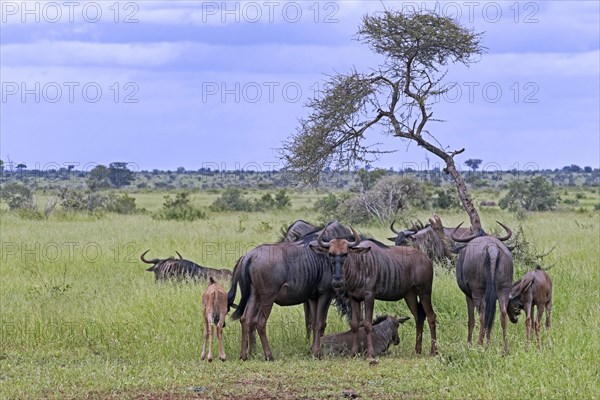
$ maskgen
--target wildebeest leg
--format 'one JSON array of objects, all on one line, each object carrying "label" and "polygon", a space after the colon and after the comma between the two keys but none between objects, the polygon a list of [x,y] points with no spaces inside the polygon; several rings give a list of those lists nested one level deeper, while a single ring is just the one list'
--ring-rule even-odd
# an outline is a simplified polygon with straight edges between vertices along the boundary
[{"label": "wildebeest leg", "polygon": [[207,315],[207,318],[210,318],[209,326],[208,343],[208,352],[207,359],[210,363],[213,359],[212,354],[212,343],[213,339],[214,331],[213,316],[214,315],[211,314]]},{"label": "wildebeest leg", "polygon": [[416,326],[416,337],[415,352],[420,355],[422,351],[422,337],[424,321],[424,318],[419,316],[419,309],[417,297],[415,293],[412,291],[405,295],[405,301],[414,318]]},{"label": "wildebeest leg", "polygon": [[201,360],[204,360],[206,356],[206,346],[208,337],[209,325],[209,317],[205,315],[204,318],[205,325],[204,330],[203,339],[203,343],[201,355]]},{"label": "wildebeest leg", "polygon": [[305,318],[306,337],[307,341],[311,339],[311,332],[313,329],[314,320],[316,313],[316,303],[312,300],[303,303]]},{"label": "wildebeest leg", "polygon": [[525,315],[526,313],[526,319],[525,323],[526,327],[526,335],[527,343],[526,345],[528,349],[531,341],[532,330],[533,304],[530,302],[524,305]]},{"label": "wildebeest leg", "polygon": [[355,357],[358,351],[359,347],[359,336],[358,338],[359,323],[361,315],[361,303],[350,297],[350,302],[352,314],[352,318],[350,323],[352,335],[352,346],[350,352],[350,357]]},{"label": "wildebeest leg", "polygon": [[240,320],[242,328],[242,334],[240,359],[245,361],[248,357],[248,341],[251,331],[253,328],[253,323],[255,310],[256,298],[255,294],[252,289],[250,294],[246,308]]},{"label": "wildebeest leg", "polygon": [[267,338],[266,333],[266,324],[271,311],[273,306],[273,301],[265,301],[260,304],[258,308],[257,317],[257,323],[256,327],[261,341],[265,358],[268,361],[273,361],[274,358],[270,349]]},{"label": "wildebeest leg", "polygon": [[225,361],[226,357],[223,344],[223,327],[225,318],[225,314],[221,314],[219,321],[217,325],[217,336],[219,347],[219,357],[221,361]]},{"label": "wildebeest leg", "polygon": [[546,312],[547,310],[545,323],[548,342],[549,346],[552,347],[551,325],[551,316],[552,304],[552,300],[549,300],[546,305]]},{"label": "wildebeest leg", "polygon": [[365,297],[364,302],[365,309],[365,313],[363,325],[365,332],[366,336],[367,352],[367,359],[372,363],[376,362],[375,357],[372,338],[372,326],[374,307],[374,303],[375,299],[373,294]]},{"label": "wildebeest leg", "polygon": [[436,324],[436,315],[433,309],[431,299],[431,293],[422,293],[420,296],[420,300],[426,315],[430,331],[431,341],[431,347],[430,354],[433,355],[437,354]]},{"label": "wildebeest leg", "polygon": [[311,352],[315,357],[320,358],[322,355],[320,343],[321,343],[321,337],[324,333],[326,323],[327,313],[331,300],[329,296],[322,295],[317,301],[311,299],[311,309],[314,302],[314,308],[315,312],[313,314],[313,342]]},{"label": "wildebeest leg", "polygon": [[501,315],[500,314],[500,319],[503,337],[504,354],[508,354],[509,350],[508,340],[507,333],[507,325],[508,317],[507,313],[508,299],[508,293],[505,294],[498,297],[499,306]]},{"label": "wildebeest leg", "polygon": [[489,344],[490,338],[490,333],[491,332],[486,332],[484,319],[485,317],[485,302],[480,300],[481,299],[473,299],[474,303],[478,313],[480,321],[480,329],[478,339],[478,345],[482,345],[484,336],[487,333],[488,344]]},{"label": "wildebeest leg", "polygon": [[467,303],[468,319],[468,333],[467,342],[469,346],[472,345],[472,336],[475,324],[474,312],[475,308],[474,302],[473,299],[467,296],[466,299]]},{"label": "wildebeest leg", "polygon": [[542,347],[540,332],[541,328],[541,321],[544,311],[544,306],[539,304],[537,306],[537,317],[535,323],[535,329],[538,348],[541,349]]}]

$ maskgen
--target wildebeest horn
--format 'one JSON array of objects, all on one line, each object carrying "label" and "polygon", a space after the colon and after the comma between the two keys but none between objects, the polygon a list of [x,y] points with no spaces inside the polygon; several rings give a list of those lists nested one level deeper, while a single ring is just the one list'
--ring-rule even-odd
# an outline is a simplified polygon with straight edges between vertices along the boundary
[{"label": "wildebeest horn", "polygon": [[498,221],[495,221],[505,229],[507,233],[505,236],[501,237],[497,237],[497,239],[501,241],[505,241],[509,239],[512,235],[512,230],[502,223]]},{"label": "wildebeest horn", "polygon": [[467,237],[456,237],[455,235],[457,231],[462,225],[465,222],[461,222],[452,232],[451,235],[451,239],[456,242],[468,242],[478,236],[479,236],[479,233],[475,233]]},{"label": "wildebeest horn", "polygon": [[179,252],[177,251],[174,252],[179,256],[179,259],[183,259],[183,258]]},{"label": "wildebeest horn", "polygon": [[319,235],[317,238],[317,241],[318,245],[324,248],[329,248],[330,244],[329,241],[325,242],[322,237],[325,232],[325,230],[323,230]]},{"label": "wildebeest horn", "polygon": [[354,241],[350,242],[349,240],[347,244],[348,246],[349,247],[353,247],[357,246],[360,242],[361,240],[360,235],[353,227],[349,228],[351,229],[354,239]]},{"label": "wildebeest horn", "polygon": [[391,231],[396,234],[399,234],[400,232],[394,229],[394,226],[395,220],[393,221],[392,222],[390,226]]},{"label": "wildebeest horn", "polygon": [[144,257],[150,249],[148,249],[143,253],[141,254],[140,259],[145,263],[151,264],[155,264],[161,261],[157,258],[150,260],[146,260]]}]

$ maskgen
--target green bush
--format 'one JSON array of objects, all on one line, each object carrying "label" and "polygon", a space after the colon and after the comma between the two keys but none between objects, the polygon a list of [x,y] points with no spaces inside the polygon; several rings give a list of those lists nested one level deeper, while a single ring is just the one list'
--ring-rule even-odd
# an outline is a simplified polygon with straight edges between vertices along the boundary
[{"label": "green bush", "polygon": [[206,213],[201,209],[191,204],[190,193],[188,192],[181,192],[176,195],[175,199],[173,199],[168,195],[164,197],[165,201],[161,210],[153,215],[153,219],[164,220],[174,220],[193,221],[199,219],[206,219],[207,217]]},{"label": "green bush", "polygon": [[435,191],[435,196],[433,199],[433,207],[438,210],[459,209],[461,208],[461,204],[455,189],[440,189]]},{"label": "green bush", "polygon": [[508,209],[514,212],[521,208],[527,211],[549,211],[555,208],[559,198],[554,186],[545,178],[541,176],[537,176],[529,180],[515,180],[509,183],[508,187],[509,191],[499,202],[499,207],[503,209]]},{"label": "green bush", "polygon": [[232,211],[253,211],[253,205],[251,201],[245,198],[241,189],[237,187],[230,187],[225,190],[220,197],[219,197],[211,204],[210,209],[215,212]]},{"label": "green bush", "polygon": [[106,207],[107,211],[114,212],[118,214],[134,214],[137,210],[135,202],[135,198],[131,197],[126,193],[121,195],[111,194],[108,197]]},{"label": "green bush", "polygon": [[0,197],[2,201],[6,202],[10,210],[31,209],[35,209],[35,203],[32,190],[25,186],[14,181],[3,186],[0,193]]}]

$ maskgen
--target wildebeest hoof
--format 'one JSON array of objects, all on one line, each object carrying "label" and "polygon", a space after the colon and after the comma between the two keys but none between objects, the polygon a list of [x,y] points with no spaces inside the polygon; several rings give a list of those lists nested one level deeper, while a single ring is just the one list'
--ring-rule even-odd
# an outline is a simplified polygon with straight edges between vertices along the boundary
[{"label": "wildebeest hoof", "polygon": [[368,361],[370,365],[376,365],[380,362],[379,361],[377,358],[373,357],[371,358],[369,358]]},{"label": "wildebeest hoof", "polygon": [[220,360],[224,362],[226,361],[226,357],[224,356],[219,358],[221,359]]},{"label": "wildebeest hoof", "polygon": [[208,357],[208,362],[212,362],[213,360],[213,358],[212,357]]},{"label": "wildebeest hoof", "polygon": [[353,399],[358,398],[358,394],[352,389],[346,389],[342,391],[342,395],[346,398],[351,398]]}]

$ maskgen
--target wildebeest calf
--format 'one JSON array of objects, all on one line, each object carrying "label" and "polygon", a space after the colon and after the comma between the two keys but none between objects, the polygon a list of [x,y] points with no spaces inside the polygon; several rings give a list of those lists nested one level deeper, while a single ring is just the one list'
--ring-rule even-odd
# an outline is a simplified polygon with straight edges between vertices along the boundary
[{"label": "wildebeest calf", "polygon": [[217,337],[219,345],[219,358],[223,361],[227,360],[224,350],[222,340],[223,327],[225,326],[225,319],[227,312],[227,294],[224,288],[217,283],[212,276],[209,276],[210,283],[202,298],[202,306],[205,325],[203,340],[203,345],[201,359],[204,360],[206,355],[206,349],[207,337],[209,342],[208,357],[208,362],[212,361],[212,342],[214,331],[215,324],[217,328]]},{"label": "wildebeest calf", "polygon": [[[398,330],[399,326],[409,319],[409,317],[403,317],[397,318],[390,316],[382,316],[373,321],[371,335],[372,333],[373,346],[375,355],[385,354],[391,344],[398,345],[399,341]],[[348,355],[352,346],[353,337],[352,330],[341,333],[328,335],[322,337],[322,346],[324,354],[343,354]],[[366,335],[364,327],[359,327],[359,353],[363,354],[366,350]]]},{"label": "wildebeest calf", "polygon": [[514,283],[509,298],[508,315],[511,322],[516,323],[521,310],[525,309],[527,344],[529,345],[531,338],[533,310],[534,306],[537,306],[538,313],[535,322],[535,330],[539,347],[541,346],[540,335],[540,327],[541,321],[544,311],[547,311],[545,324],[548,335],[548,340],[551,344],[550,330],[551,326],[552,292],[552,282],[548,275],[540,266],[536,266],[536,269],[530,271],[519,280]]}]

